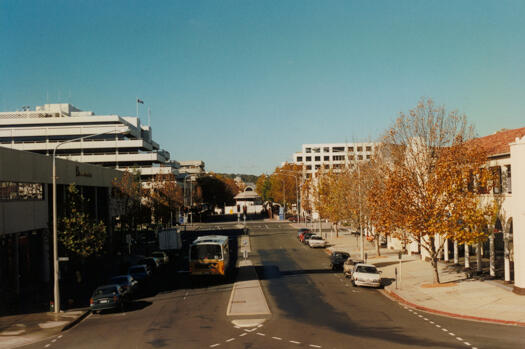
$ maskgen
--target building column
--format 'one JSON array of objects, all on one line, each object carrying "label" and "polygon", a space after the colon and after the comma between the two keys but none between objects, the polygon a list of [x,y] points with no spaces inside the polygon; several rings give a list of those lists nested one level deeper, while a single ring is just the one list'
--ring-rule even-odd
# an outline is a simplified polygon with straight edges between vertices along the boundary
[{"label": "building column", "polygon": [[[489,273],[491,277],[495,277],[495,249],[494,242],[495,236],[494,238],[494,233],[492,232],[489,237],[489,244],[490,258],[489,269]],[[494,230],[493,228],[490,229]]]},{"label": "building column", "polygon": [[470,268],[470,261],[469,246],[466,242],[464,245],[465,249],[464,250],[464,265],[466,269]]},{"label": "building column", "polygon": [[505,231],[507,232],[504,232],[504,279],[505,283],[509,283],[511,282],[510,273],[510,255],[509,232]]},{"label": "building column", "polygon": [[512,188],[511,213],[513,229],[513,235],[512,233],[514,252],[513,250],[514,262],[514,288],[513,290],[516,294],[525,295],[525,207],[522,202],[525,202],[525,136],[520,139],[516,138],[515,142],[510,144],[510,157],[512,176]]}]

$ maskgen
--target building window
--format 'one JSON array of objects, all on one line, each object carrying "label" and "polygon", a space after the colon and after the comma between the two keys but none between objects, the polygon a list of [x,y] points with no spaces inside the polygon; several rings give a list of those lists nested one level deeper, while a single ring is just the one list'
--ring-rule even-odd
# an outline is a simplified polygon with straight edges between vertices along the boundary
[{"label": "building window", "polygon": [[298,156],[296,159],[297,162],[302,162],[303,158],[302,156]]},{"label": "building window", "polygon": [[352,146],[350,147],[348,147],[348,151],[350,152],[354,152],[354,147]]},{"label": "building window", "polygon": [[329,147],[324,147],[323,150],[323,152],[329,152],[329,150],[330,152]]},{"label": "building window", "polygon": [[330,159],[330,157],[328,156],[324,156],[324,161],[329,161]]},{"label": "building window", "polygon": [[330,168],[329,164],[325,164],[324,167],[324,169],[329,169]]},{"label": "building window", "polygon": [[363,151],[363,147],[362,146],[358,146],[357,148],[357,152],[362,152]]},{"label": "building window", "polygon": [[502,184],[501,171],[501,167],[497,166],[498,167],[491,167],[491,172],[493,184],[493,193],[496,194],[501,194],[502,192]]},{"label": "building window", "polygon": [[366,146],[366,151],[368,152],[372,151],[372,147],[370,146]]},{"label": "building window", "polygon": [[316,166],[315,164],[315,168],[316,170],[320,169],[321,165],[317,164]]},{"label": "building window", "polygon": [[356,158],[355,157],[354,155],[350,155],[348,156],[349,160],[353,160],[352,161]]},{"label": "building window", "polygon": [[363,155],[358,155],[358,160],[363,160]]},{"label": "building window", "polygon": [[334,155],[333,157],[333,161],[343,161],[345,158],[345,156],[343,155]]},{"label": "building window", "polygon": [[311,148],[305,148],[305,152],[307,153],[311,153]]},{"label": "building window", "polygon": [[314,153],[320,153],[320,148],[314,148],[312,149]]},{"label": "building window", "polygon": [[507,189],[507,193],[511,194],[512,193],[512,189],[511,172],[511,165],[506,165],[506,169],[507,177],[506,175],[507,182],[506,180]]},{"label": "building window", "polygon": [[311,170],[312,168],[312,166],[311,165],[307,165],[306,168],[306,170]]},{"label": "building window", "polygon": [[344,164],[335,164],[334,163],[333,168],[337,169],[341,169],[343,165]]},{"label": "building window", "polygon": [[366,159],[370,159],[371,157],[371,155],[366,155]]},{"label": "building window", "polygon": [[344,152],[344,147],[333,147],[332,150],[334,152]]},{"label": "building window", "polygon": [[306,158],[305,158],[307,162],[310,161],[311,161],[311,156],[306,156]]},{"label": "building window", "polygon": [[321,157],[319,156],[315,156],[315,161],[320,161],[321,159]]},{"label": "building window", "polygon": [[43,184],[37,183],[30,183],[8,182],[0,182],[0,201],[19,201],[40,200],[44,200],[43,189]]}]

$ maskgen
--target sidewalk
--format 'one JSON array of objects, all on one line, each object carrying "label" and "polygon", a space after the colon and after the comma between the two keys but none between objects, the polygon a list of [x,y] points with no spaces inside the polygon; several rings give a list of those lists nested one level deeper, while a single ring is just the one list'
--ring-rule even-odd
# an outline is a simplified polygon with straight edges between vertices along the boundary
[{"label": "sidewalk", "polygon": [[58,334],[64,330],[73,326],[89,314],[89,309],[79,309],[56,314],[48,312],[6,316],[0,317],[0,349],[13,348],[34,343]]},{"label": "sidewalk", "polygon": [[[525,326],[525,296],[520,296],[513,293],[511,288],[497,281],[486,281],[475,279],[469,279],[464,272],[457,272],[452,264],[439,263],[439,269],[441,285],[433,285],[433,272],[430,263],[422,261],[418,255],[411,256],[403,255],[400,277],[396,289],[395,270],[400,270],[398,255],[398,251],[381,249],[381,256],[377,257],[374,244],[365,241],[365,250],[368,255],[368,262],[377,266],[382,272],[382,277],[385,282],[384,292],[389,296],[406,305],[425,311],[448,316],[466,319],[516,325]],[[339,239],[333,234],[327,233],[328,252],[336,250],[349,252],[352,258],[360,259],[360,252],[357,238],[348,234],[340,234]],[[296,224],[296,227],[305,226]]]}]

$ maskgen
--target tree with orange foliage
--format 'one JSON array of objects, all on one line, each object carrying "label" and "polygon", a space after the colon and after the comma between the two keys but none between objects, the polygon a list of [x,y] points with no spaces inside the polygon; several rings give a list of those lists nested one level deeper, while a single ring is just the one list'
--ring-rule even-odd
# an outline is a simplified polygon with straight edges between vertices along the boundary
[{"label": "tree with orange foliage", "polygon": [[146,195],[140,180],[140,173],[136,172],[123,171],[121,178],[115,178],[112,183],[114,189],[116,200],[123,213],[121,216],[121,229],[124,228],[124,230],[129,232],[136,231],[136,226],[139,222],[138,218],[142,216],[141,211],[141,202]]},{"label": "tree with orange foliage", "polygon": [[301,181],[301,166],[295,164],[287,163],[280,167],[276,168],[270,178],[271,188],[270,195],[276,203],[278,202],[284,205],[286,202],[291,203],[297,202],[299,188],[297,188]]},{"label": "tree with orange foliage", "polygon": [[[480,190],[489,184],[488,177],[489,172],[481,170],[486,160],[486,153],[482,148],[474,146],[471,141],[474,135],[473,128],[467,124],[466,117],[455,112],[447,113],[443,106],[435,106],[432,100],[421,100],[416,107],[407,114],[401,113],[395,123],[388,131],[383,141],[383,145],[389,157],[388,165],[383,166],[384,188],[375,200],[380,199],[385,207],[381,224],[389,229],[397,228],[407,233],[413,241],[418,241],[423,249],[428,253],[433,270],[434,283],[439,283],[438,260],[446,238],[450,238],[460,242],[473,241],[481,237],[481,227],[492,219],[487,214],[493,211],[489,204],[481,207],[479,198]],[[470,185],[474,178],[475,186]]]},{"label": "tree with orange foliage", "polygon": [[157,174],[151,184],[151,190],[150,194],[152,200],[168,210],[170,225],[173,225],[173,214],[175,210],[180,209],[183,205],[183,192],[181,187],[177,184],[175,176],[171,174]]}]

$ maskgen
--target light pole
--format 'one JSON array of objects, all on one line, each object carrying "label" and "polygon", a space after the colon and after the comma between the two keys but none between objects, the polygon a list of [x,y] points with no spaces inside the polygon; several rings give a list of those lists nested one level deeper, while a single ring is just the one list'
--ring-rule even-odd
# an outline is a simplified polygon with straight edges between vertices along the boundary
[{"label": "light pole", "polygon": [[[186,183],[188,178],[190,179],[189,202],[190,202],[189,206],[189,210],[188,214],[190,218],[190,223],[192,226],[192,215],[191,211],[192,205],[192,185],[193,179],[191,175],[184,177],[184,196],[186,196]],[[186,203],[188,202],[186,199]]]},{"label": "light pole", "polygon": [[54,312],[57,313],[60,311],[60,299],[59,276],[58,242],[57,235],[57,216],[56,183],[56,152],[59,147],[65,144],[110,133],[117,132],[117,128],[104,132],[99,133],[76,138],[57,143],[53,149],[52,164],[52,193],[53,201],[52,199],[53,211],[53,258],[54,280]]}]

